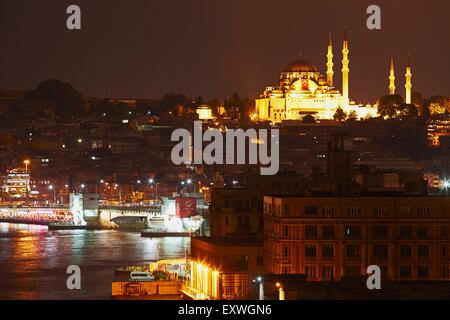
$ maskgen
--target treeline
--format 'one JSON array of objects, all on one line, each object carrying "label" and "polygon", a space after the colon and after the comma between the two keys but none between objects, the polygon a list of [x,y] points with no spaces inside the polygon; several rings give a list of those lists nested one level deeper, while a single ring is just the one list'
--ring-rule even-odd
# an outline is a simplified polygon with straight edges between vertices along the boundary
[{"label": "treeline", "polygon": [[[94,114],[111,118],[120,118],[131,114],[136,115],[170,116],[183,118],[195,114],[197,108],[203,105],[207,105],[212,108],[214,114],[217,115],[221,114],[234,119],[244,120],[248,119],[250,114],[254,108],[254,100],[242,98],[236,93],[234,93],[222,101],[217,98],[206,100],[199,96],[194,98],[186,96],[185,94],[171,93],[166,94],[160,99],[138,99],[132,102],[125,100],[105,98],[89,98],[85,97],[69,83],[51,79],[44,81],[37,86],[35,90],[29,91],[26,96],[27,103],[19,102],[22,105],[32,105],[34,101],[45,101],[54,106],[55,113],[59,116],[67,118],[79,118],[90,114]],[[10,111],[16,112],[21,108],[18,105]]]}]

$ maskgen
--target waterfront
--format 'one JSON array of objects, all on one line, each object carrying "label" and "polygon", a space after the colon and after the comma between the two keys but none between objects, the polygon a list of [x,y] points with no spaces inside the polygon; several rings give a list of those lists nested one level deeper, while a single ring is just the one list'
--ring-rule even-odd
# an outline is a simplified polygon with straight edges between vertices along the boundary
[{"label": "waterfront", "polygon": [[[184,257],[186,245],[190,242],[188,238],[162,238],[158,239],[142,238],[139,231],[102,230],[98,231],[77,230],[57,231],[48,231],[47,227],[41,226],[0,223],[0,299],[109,299],[111,294],[111,283],[114,278],[114,270],[119,267],[129,265],[139,265],[160,259]],[[77,265],[81,267],[81,280],[82,290],[69,291],[66,287],[66,268],[70,265]]]}]

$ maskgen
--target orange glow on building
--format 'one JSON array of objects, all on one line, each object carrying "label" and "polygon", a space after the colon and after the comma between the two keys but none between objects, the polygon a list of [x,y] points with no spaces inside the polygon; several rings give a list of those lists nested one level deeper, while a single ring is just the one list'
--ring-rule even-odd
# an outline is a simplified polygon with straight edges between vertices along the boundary
[{"label": "orange glow on building", "polygon": [[188,265],[188,279],[183,285],[182,292],[189,297],[195,300],[212,300],[219,299],[220,274],[218,270],[213,269],[209,266],[200,262],[190,261]]}]

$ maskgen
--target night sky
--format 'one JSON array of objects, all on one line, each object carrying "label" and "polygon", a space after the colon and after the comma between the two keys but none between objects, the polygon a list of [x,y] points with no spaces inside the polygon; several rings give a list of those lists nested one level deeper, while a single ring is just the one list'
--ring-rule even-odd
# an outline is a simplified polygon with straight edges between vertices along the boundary
[{"label": "night sky", "polygon": [[[450,0],[411,1],[319,0],[313,1],[291,0],[264,1],[260,0],[70,0],[0,0],[0,87],[11,89],[32,89],[42,80],[54,78],[69,82],[87,96],[93,96],[158,98],[168,92],[184,93],[191,96],[215,97],[222,98],[235,92],[250,98],[257,97],[262,89],[277,79],[282,68],[300,55],[314,64],[324,73],[327,36],[330,30],[333,35],[336,85],[340,88],[341,55],[343,30],[347,27],[350,44],[350,96],[359,102],[370,102],[388,91],[388,71],[390,54],[396,59],[396,90],[404,94],[404,77],[407,54],[411,54],[413,77],[413,90],[428,96],[436,94],[450,95]],[[382,31],[373,31],[366,29],[366,9],[371,3],[380,5],[382,12]],[[69,31],[66,27],[66,7],[71,4],[78,4],[82,11],[82,31]]]}]

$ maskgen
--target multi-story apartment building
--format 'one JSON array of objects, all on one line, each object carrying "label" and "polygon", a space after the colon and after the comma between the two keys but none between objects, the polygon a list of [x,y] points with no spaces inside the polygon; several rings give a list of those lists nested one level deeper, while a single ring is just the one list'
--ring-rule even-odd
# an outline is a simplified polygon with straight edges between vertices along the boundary
[{"label": "multi-story apartment building", "polygon": [[446,197],[298,197],[268,195],[264,197],[264,263],[266,273],[283,274],[304,274],[310,281],[319,281],[340,280],[347,277],[367,275],[366,270],[369,265],[377,265],[381,268],[382,276],[390,280],[449,280],[450,244],[450,198]]},{"label": "multi-story apartment building", "polygon": [[307,187],[307,183],[303,177],[291,172],[280,173],[278,176],[257,176],[248,178],[244,187],[221,188],[214,188],[211,195],[212,199],[211,209],[211,236],[216,237],[223,237],[242,234],[249,236],[252,235],[257,238],[261,238],[263,231],[263,195],[268,193],[275,192],[279,194],[305,194]]}]

